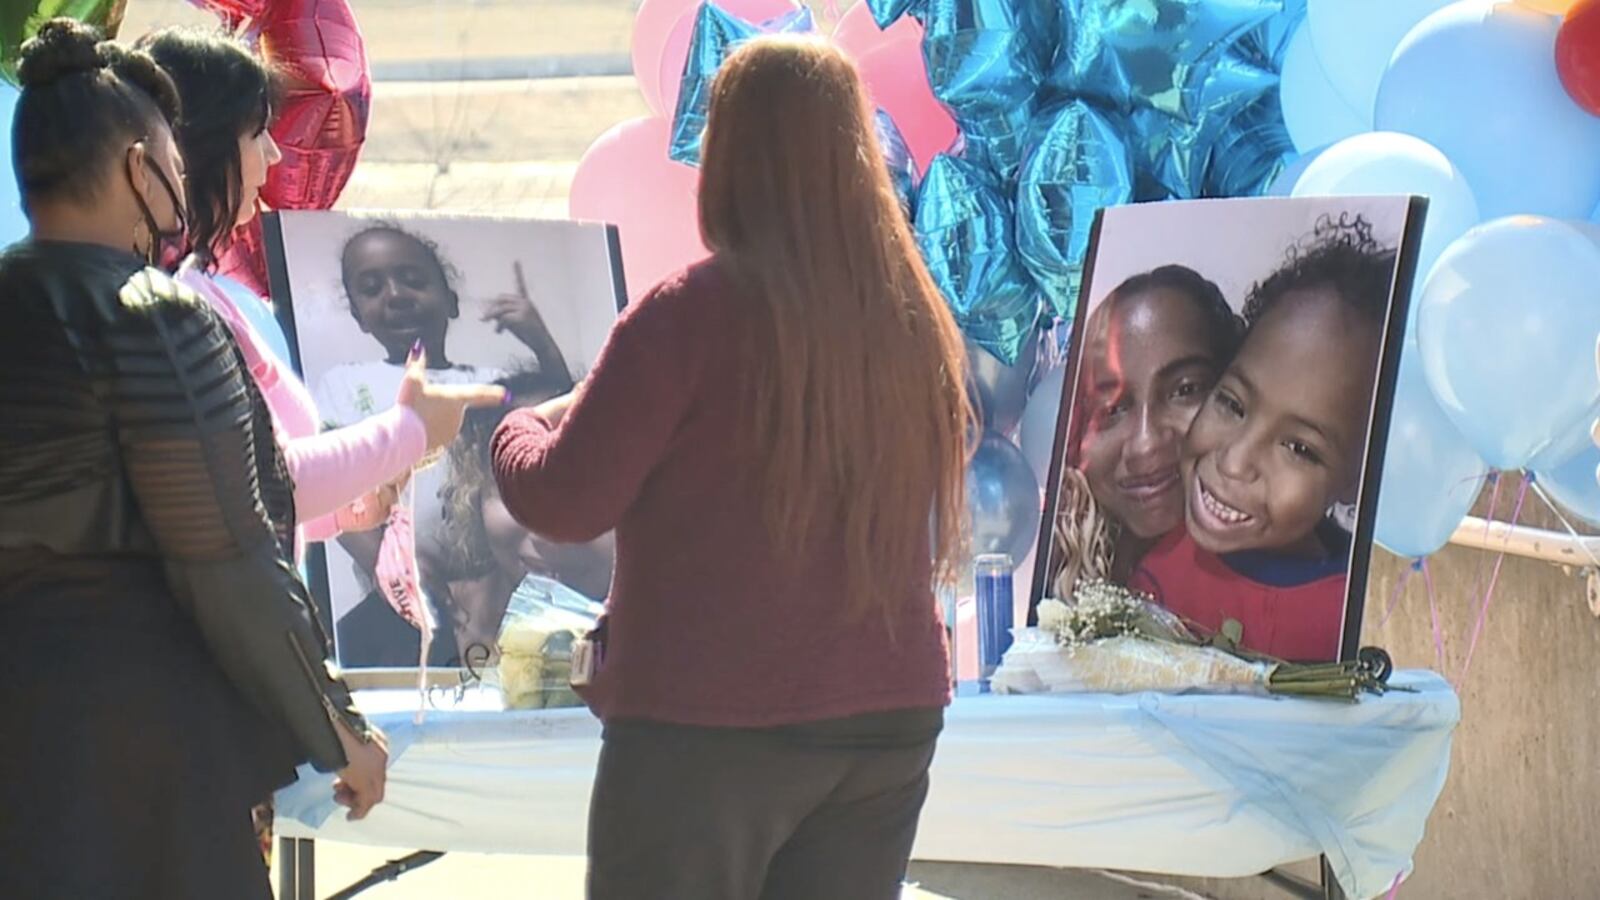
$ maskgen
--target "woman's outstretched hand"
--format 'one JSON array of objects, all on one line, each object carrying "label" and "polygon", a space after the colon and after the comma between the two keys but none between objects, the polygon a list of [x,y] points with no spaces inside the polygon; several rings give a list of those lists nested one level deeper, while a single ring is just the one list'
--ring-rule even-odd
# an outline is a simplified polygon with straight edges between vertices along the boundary
[{"label": "woman's outstretched hand", "polygon": [[492,406],[508,402],[509,395],[505,388],[494,385],[441,385],[428,383],[425,350],[417,349],[410,355],[396,401],[412,409],[423,421],[427,438],[427,451],[431,453],[444,447],[454,440],[462,425],[465,412],[468,408]]}]

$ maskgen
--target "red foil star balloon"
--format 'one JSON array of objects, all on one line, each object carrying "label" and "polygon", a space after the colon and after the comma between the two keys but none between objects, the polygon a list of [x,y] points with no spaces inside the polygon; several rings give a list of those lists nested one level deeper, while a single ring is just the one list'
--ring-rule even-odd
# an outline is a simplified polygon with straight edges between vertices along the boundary
[{"label": "red foil star balloon", "polygon": [[[218,15],[229,27],[253,35],[260,53],[281,77],[284,89],[271,131],[284,156],[271,171],[260,195],[267,206],[281,210],[331,209],[350,178],[366,136],[371,104],[371,77],[363,40],[348,0],[195,0],[197,5]],[[220,268],[259,293],[266,294],[266,276],[258,222],[241,232]]]}]

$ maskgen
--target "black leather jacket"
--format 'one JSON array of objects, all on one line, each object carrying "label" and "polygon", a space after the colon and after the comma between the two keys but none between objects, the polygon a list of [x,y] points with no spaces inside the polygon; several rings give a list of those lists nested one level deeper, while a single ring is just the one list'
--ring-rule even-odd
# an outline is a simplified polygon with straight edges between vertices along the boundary
[{"label": "black leather jacket", "polygon": [[[194,620],[217,663],[246,698],[289,732],[301,754],[323,772],[347,765],[333,722],[340,717],[360,735],[369,733],[329,658],[329,644],[308,591],[291,564],[293,523],[292,486],[273,438],[270,417],[229,332],[202,299],[129,253],[92,245],[42,242],[20,244],[0,254],[0,611],[9,597],[82,588],[83,571],[104,572],[106,560],[162,566],[171,598]],[[112,597],[128,586],[107,582],[103,590]]]}]

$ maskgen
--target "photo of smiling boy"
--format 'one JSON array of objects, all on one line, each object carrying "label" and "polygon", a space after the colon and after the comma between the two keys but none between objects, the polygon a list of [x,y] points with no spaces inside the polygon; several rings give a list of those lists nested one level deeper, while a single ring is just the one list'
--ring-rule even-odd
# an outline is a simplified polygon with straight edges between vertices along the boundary
[{"label": "photo of smiling boy", "polygon": [[1244,307],[1248,331],[1240,349],[1196,417],[1186,439],[1181,463],[1187,522],[1147,555],[1129,583],[1205,631],[1217,631],[1228,618],[1241,623],[1245,648],[1295,661],[1332,660],[1338,655],[1345,610],[1350,537],[1332,511],[1358,501],[1374,390],[1395,272],[1396,250],[1373,239],[1370,223],[1359,217],[1324,218],[1307,241],[1290,251],[1284,266],[1254,287]]}]

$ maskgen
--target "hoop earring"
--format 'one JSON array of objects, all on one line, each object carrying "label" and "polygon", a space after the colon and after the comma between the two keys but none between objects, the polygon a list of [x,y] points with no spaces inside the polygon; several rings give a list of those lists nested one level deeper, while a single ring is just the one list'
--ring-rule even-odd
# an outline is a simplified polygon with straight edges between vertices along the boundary
[{"label": "hoop earring", "polygon": [[149,235],[148,227],[142,218],[135,222],[132,231],[132,252],[148,261],[150,259],[153,242]]}]

